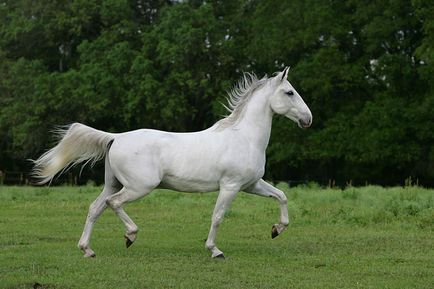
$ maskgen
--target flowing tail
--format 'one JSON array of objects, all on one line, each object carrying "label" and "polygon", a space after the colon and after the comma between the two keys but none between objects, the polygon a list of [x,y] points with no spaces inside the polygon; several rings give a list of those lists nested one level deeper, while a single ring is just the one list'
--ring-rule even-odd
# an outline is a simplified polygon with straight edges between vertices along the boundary
[{"label": "flowing tail", "polygon": [[43,184],[51,181],[58,172],[63,171],[79,163],[86,161],[86,165],[89,161],[93,165],[99,160],[104,157],[108,149],[108,145],[114,138],[115,134],[100,131],[79,123],[74,123],[65,129],[61,129],[57,131],[60,140],[57,145],[42,155],[36,160],[34,160],[33,176],[38,179],[38,184]]}]

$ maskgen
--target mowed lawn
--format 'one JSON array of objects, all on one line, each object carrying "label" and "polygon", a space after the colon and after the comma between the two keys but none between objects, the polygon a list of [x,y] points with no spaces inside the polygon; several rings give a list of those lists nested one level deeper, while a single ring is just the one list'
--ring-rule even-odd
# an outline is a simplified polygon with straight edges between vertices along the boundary
[{"label": "mowed lawn", "polygon": [[219,230],[216,243],[226,256],[226,260],[213,260],[204,246],[204,240],[207,236],[216,194],[189,194],[160,190],[139,201],[126,206],[126,211],[140,228],[137,240],[129,249],[125,249],[123,225],[111,210],[106,210],[97,223],[91,241],[97,257],[92,259],[83,258],[76,245],[81,233],[89,205],[100,192],[101,187],[0,187],[0,288],[305,288],[434,288],[434,191],[415,187],[385,189],[373,186],[360,188],[336,189],[323,189],[313,186],[290,188],[281,185],[287,196],[291,224],[281,236],[271,240],[271,227],[279,218],[279,206],[275,200],[239,193]]}]

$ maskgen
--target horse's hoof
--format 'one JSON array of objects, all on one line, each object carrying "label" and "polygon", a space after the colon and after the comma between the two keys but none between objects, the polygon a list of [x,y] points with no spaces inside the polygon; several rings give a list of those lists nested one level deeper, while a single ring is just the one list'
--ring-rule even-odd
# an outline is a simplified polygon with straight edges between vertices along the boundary
[{"label": "horse's hoof", "polygon": [[225,258],[224,254],[222,253],[214,257],[216,259],[220,259],[224,260]]},{"label": "horse's hoof", "polygon": [[89,254],[84,254],[84,256],[82,257],[89,258],[95,258],[96,256],[96,254],[95,253],[91,253]]},{"label": "horse's hoof", "polygon": [[134,241],[133,241],[126,236],[125,235],[126,244],[126,248],[128,248],[132,245]]},{"label": "horse's hoof", "polygon": [[272,227],[272,230],[271,235],[272,239],[273,239],[279,235],[279,233],[277,228],[274,224]]}]

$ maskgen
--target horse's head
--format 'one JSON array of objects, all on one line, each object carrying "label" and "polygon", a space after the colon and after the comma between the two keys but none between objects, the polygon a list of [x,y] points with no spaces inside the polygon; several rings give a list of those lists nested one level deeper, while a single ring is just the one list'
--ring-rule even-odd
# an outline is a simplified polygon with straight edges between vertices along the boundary
[{"label": "horse's head", "polygon": [[271,109],[278,114],[283,115],[297,123],[300,128],[306,128],[312,125],[312,115],[310,110],[301,97],[298,93],[289,82],[287,78],[289,67],[286,67],[283,71],[279,73],[272,79],[272,83],[274,90],[270,98]]}]

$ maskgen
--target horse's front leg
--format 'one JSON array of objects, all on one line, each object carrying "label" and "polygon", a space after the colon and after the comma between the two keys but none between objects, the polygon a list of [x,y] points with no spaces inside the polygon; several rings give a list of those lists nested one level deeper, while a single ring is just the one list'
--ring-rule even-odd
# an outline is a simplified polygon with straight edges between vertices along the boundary
[{"label": "horse's front leg", "polygon": [[207,240],[206,239],[205,247],[210,250],[212,254],[212,258],[224,258],[223,252],[218,249],[215,243],[215,240],[218,227],[222,221],[226,210],[230,207],[230,205],[236,194],[239,190],[239,187],[221,187],[213,213],[212,219],[212,223],[210,229]]},{"label": "horse's front leg", "polygon": [[286,229],[289,223],[288,213],[287,206],[287,199],[284,193],[280,190],[274,187],[261,179],[250,187],[244,191],[248,193],[259,195],[259,196],[270,197],[277,199],[280,205],[280,220],[279,224],[273,225],[271,234],[272,238],[276,237]]}]

